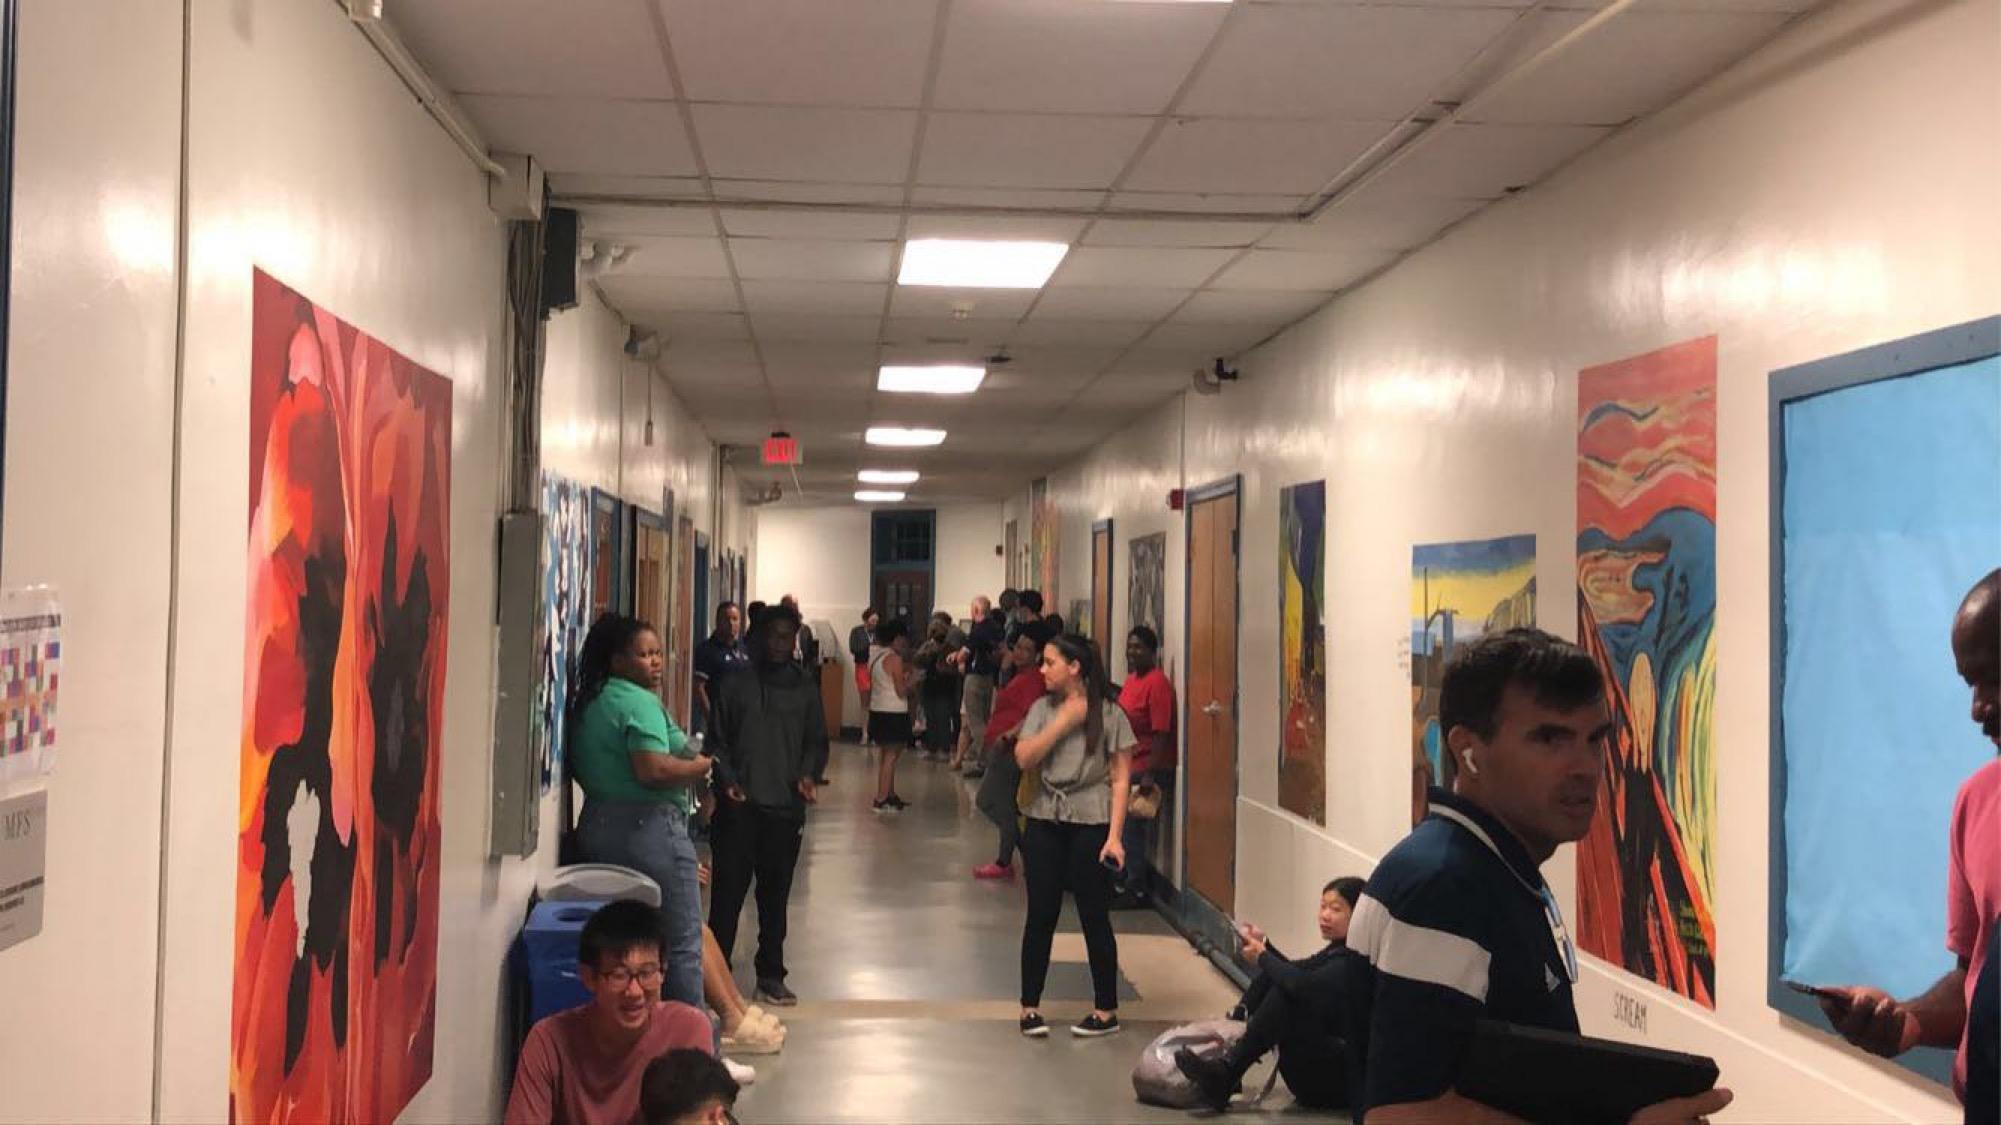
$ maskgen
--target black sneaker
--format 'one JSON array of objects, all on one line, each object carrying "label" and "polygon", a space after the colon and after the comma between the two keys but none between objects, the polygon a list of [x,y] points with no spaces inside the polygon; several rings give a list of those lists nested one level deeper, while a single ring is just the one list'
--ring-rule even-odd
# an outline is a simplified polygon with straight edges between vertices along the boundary
[{"label": "black sneaker", "polygon": [[1195,1086],[1203,1105],[1218,1112],[1226,1111],[1233,1095],[1241,1089],[1241,1084],[1220,1058],[1196,1053],[1188,1048],[1181,1048],[1175,1053],[1174,1060],[1178,1069]]},{"label": "black sneaker", "polygon": [[900,811],[900,806],[891,798],[884,798],[872,802],[872,810],[878,813],[892,813]]},{"label": "black sneaker", "polygon": [[798,997],[780,979],[760,979],[755,990],[755,998],[766,1002],[776,1007],[790,1007],[798,1005]]},{"label": "black sneaker", "polygon": [[1118,1033],[1122,1028],[1117,1015],[1113,1014],[1108,1018],[1102,1019],[1094,1013],[1089,1015],[1070,1028],[1073,1036],[1084,1038],[1102,1037]]},{"label": "black sneaker", "polygon": [[892,793],[886,800],[887,804],[896,811],[902,811],[910,807],[899,795]]},{"label": "black sneaker", "polygon": [[1022,1016],[1019,1021],[1020,1032],[1023,1036],[1031,1038],[1046,1038],[1049,1034],[1049,1028],[1043,1016],[1037,1013]]}]

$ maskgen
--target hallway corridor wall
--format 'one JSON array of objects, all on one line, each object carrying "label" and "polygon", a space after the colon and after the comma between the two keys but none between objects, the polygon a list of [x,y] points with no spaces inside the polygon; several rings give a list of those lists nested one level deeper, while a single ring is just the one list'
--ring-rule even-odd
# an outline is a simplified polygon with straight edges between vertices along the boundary
[{"label": "hallway corridor wall", "polygon": [[[1543,184],[1504,201],[1240,359],[1242,382],[1163,406],[1050,480],[1062,517],[1062,585],[1087,590],[1090,522],[1115,518],[1121,568],[1131,536],[1167,530],[1169,654],[1180,657],[1185,544],[1182,516],[1165,511],[1166,490],[1243,474],[1238,910],[1289,948],[1311,946],[1311,903],[1326,878],[1365,871],[1409,829],[1411,550],[1417,544],[1534,533],[1543,628],[1573,637],[1577,371],[1694,338],[1718,336],[1720,686],[1716,712],[1718,1005],[1710,1011],[1587,956],[1578,995],[1586,1031],[1714,1055],[1739,1098],[1725,1120],[1956,1121],[1950,1092],[1785,1019],[1767,1007],[1767,373],[1777,368],[2001,312],[2001,215],[1991,204],[2001,168],[2001,7],[1988,0],[1930,4],[1862,3],[1831,6],[1661,114],[1624,131]],[[1277,795],[1278,490],[1323,477],[1327,482],[1327,816],[1324,830],[1281,810]],[[1575,849],[1566,847],[1545,868],[1575,927]],[[1633,1002],[1649,1011],[1644,1031],[1614,1021],[1615,1008]],[[1026,489],[1006,510],[1026,525]]]}]

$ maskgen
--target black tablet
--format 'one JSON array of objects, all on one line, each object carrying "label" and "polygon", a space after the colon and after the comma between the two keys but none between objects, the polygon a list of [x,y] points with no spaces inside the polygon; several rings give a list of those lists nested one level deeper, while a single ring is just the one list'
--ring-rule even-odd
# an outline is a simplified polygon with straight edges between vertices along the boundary
[{"label": "black tablet", "polygon": [[1545,1125],[1623,1125],[1637,1110],[1668,1099],[1691,1096],[1713,1089],[1720,1072],[1711,1058],[1482,1019],[1478,1025],[1457,1090],[1461,1095]]}]

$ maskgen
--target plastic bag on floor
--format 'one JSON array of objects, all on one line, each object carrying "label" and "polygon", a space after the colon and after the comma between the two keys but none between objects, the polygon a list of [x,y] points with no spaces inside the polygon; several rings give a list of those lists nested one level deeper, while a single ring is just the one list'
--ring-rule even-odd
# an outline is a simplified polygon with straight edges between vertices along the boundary
[{"label": "plastic bag on floor", "polygon": [[1191,1082],[1180,1071],[1173,1060],[1177,1051],[1187,1048],[1201,1055],[1222,1054],[1245,1033],[1245,1024],[1236,1020],[1217,1019],[1181,1025],[1164,1032],[1145,1047],[1131,1075],[1136,1097],[1142,1103],[1178,1109],[1197,1108],[1201,1103],[1200,1096]]}]

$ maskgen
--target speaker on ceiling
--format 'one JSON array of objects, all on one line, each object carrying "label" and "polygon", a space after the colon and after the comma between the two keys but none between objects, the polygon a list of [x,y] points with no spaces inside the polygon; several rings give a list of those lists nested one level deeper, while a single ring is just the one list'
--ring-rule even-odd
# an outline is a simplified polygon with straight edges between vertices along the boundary
[{"label": "speaker on ceiling", "polygon": [[579,234],[579,216],[577,211],[565,208],[548,208],[545,216],[542,301],[545,317],[548,313],[576,307],[577,302]]}]

